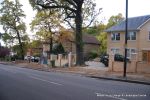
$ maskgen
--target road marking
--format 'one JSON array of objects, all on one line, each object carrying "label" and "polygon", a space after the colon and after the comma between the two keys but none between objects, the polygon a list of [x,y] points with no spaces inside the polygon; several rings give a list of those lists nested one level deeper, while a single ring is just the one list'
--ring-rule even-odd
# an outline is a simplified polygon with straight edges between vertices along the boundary
[{"label": "road marking", "polygon": [[36,77],[32,76],[28,76],[31,78],[45,82],[47,82],[51,84],[62,86],[62,84],[51,81],[46,80]]},{"label": "road marking", "polygon": [[3,68],[0,67],[0,69],[5,70],[3,71],[14,73],[12,74],[16,74],[18,73],[13,71],[15,70]]},{"label": "road marking", "polygon": [[94,93],[98,96],[96,97],[106,97],[113,98],[119,100],[126,100],[128,99],[121,98],[117,96],[109,95],[98,93]]}]

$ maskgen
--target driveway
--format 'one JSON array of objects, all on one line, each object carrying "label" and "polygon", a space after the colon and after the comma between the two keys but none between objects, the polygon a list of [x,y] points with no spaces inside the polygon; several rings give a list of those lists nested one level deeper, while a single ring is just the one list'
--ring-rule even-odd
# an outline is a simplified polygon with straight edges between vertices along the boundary
[{"label": "driveway", "polygon": [[90,68],[95,69],[108,71],[108,67],[105,67],[105,65],[103,63],[94,61],[88,61],[84,63],[88,66],[85,68]]}]

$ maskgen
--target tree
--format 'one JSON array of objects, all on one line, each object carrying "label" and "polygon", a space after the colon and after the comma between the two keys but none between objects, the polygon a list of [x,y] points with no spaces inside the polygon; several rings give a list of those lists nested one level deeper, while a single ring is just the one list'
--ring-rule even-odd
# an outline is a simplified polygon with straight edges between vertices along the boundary
[{"label": "tree", "polygon": [[100,42],[101,46],[100,44],[100,54],[105,54],[107,51],[107,33],[105,32],[101,32],[97,37],[97,38]]},{"label": "tree", "polygon": [[120,12],[119,14],[114,16],[114,15],[110,17],[108,21],[107,28],[109,28],[115,25],[124,20],[124,18],[122,14]]},{"label": "tree", "polygon": [[42,39],[42,40],[50,42],[50,52],[52,53],[53,42],[53,38],[52,35],[56,35],[55,34],[58,29],[60,29],[61,25],[60,26],[61,20],[59,17],[59,13],[55,12],[57,11],[47,10],[39,10],[41,11],[37,11],[37,13],[34,19],[31,24],[31,27],[32,31],[35,30],[37,31],[36,34],[37,35],[41,37]]},{"label": "tree", "polygon": [[100,33],[104,31],[106,29],[106,25],[102,23],[101,23],[97,25],[95,25],[92,27],[91,27],[84,29],[83,33],[84,32],[86,34],[90,34],[96,36]]},{"label": "tree", "polygon": [[[16,54],[17,53],[18,60],[19,59],[23,59],[19,57],[23,57],[20,55],[22,55],[22,51],[20,51],[20,45],[13,45],[12,48],[12,52],[13,50]],[[28,42],[22,42],[22,46],[24,50],[23,51],[23,55],[25,55],[27,51],[29,46]]]},{"label": "tree", "polygon": [[[18,39],[19,43],[19,46],[21,54],[21,58],[24,59],[23,50],[22,40],[27,38],[27,35],[25,35],[26,28],[25,24],[22,20],[23,17],[24,19],[25,15],[25,13],[24,15],[22,8],[21,10],[22,5],[20,4],[18,0],[15,0],[15,3],[14,1],[4,0],[1,4],[2,6],[0,10],[1,15],[0,18],[0,24],[3,25],[3,28],[5,32],[6,33],[13,39]],[[4,38],[7,40],[9,39]]]},{"label": "tree", "polygon": [[[41,8],[41,7],[45,9],[56,9],[61,13],[64,18],[64,19],[68,24],[74,30],[76,43],[76,52],[77,56],[76,65],[82,65],[84,64],[83,53],[83,47],[82,32],[82,28],[84,24],[85,27],[85,25],[89,19],[90,17],[91,19],[88,25],[86,26],[89,26],[94,20],[99,13],[100,12],[96,13],[95,8],[96,4],[92,2],[94,1],[92,0],[29,0],[32,6],[37,9]],[[85,20],[85,23],[82,21]]]}]

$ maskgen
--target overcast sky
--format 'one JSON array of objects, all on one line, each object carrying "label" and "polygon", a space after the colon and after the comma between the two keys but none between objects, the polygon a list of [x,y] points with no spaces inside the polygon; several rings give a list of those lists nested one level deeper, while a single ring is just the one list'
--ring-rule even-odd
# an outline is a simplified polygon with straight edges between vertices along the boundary
[{"label": "overcast sky", "polygon": [[[119,14],[117,13],[122,13],[124,17],[125,15],[125,1],[127,0],[95,0],[97,4],[98,9],[99,8],[103,8],[103,10],[99,17],[99,20],[104,20],[105,24],[106,23],[110,16],[115,15]],[[150,0],[128,0],[129,2],[129,11],[128,13],[129,17],[132,17],[146,15],[150,15]],[[33,34],[30,31],[29,23],[30,23],[33,18],[35,14],[35,12],[33,12],[32,7],[30,5],[28,0],[19,0],[22,5],[23,3],[23,10],[25,11],[26,17],[25,21],[27,25],[27,33],[29,34]],[[0,29],[1,32],[3,30],[1,29]],[[3,0],[0,0],[1,1]]]}]

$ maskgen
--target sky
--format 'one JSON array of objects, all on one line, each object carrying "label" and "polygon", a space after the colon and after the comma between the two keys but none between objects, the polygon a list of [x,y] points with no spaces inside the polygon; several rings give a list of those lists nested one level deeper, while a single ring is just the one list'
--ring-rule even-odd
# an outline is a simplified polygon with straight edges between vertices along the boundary
[{"label": "sky", "polygon": [[[101,21],[104,21],[102,22],[107,23],[108,19],[113,15],[117,15],[118,13],[122,13],[124,17],[125,15],[125,4],[126,0],[95,0],[96,4],[97,4],[97,8],[101,8],[103,9],[101,14],[100,14],[98,19]],[[128,11],[128,16],[131,17],[146,15],[150,15],[150,0],[128,0],[128,6],[129,4]],[[23,5],[23,9],[26,15],[26,18],[23,20],[26,22],[27,28],[27,32],[29,35],[33,35],[33,34],[30,30],[29,24],[30,24],[35,14],[35,11],[33,11],[31,6],[30,5],[28,0],[19,0],[22,5]],[[1,25],[0,27],[0,31],[2,31]],[[0,0],[1,3],[2,0]]]},{"label": "sky", "polygon": [[[102,8],[103,8],[103,12],[99,15],[107,20],[105,21],[108,22],[106,21],[111,17],[109,16],[116,15],[119,13],[122,13],[125,18],[125,16],[126,0],[96,0],[97,6],[97,7]],[[131,17],[146,15],[150,15],[150,0],[128,0],[128,16]]]}]

